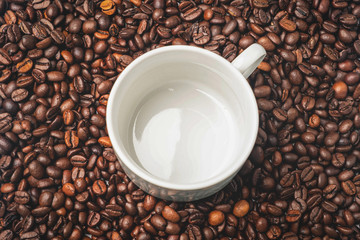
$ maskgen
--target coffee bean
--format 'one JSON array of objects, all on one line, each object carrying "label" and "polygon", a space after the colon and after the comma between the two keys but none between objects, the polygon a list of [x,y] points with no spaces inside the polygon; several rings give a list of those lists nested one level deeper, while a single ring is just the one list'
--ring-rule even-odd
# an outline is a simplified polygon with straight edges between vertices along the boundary
[{"label": "coffee bean", "polygon": [[279,24],[285,31],[290,32],[294,32],[296,29],[296,23],[286,18],[284,18],[279,21]]},{"label": "coffee bean", "polygon": [[287,114],[284,110],[279,108],[276,108],[272,110],[272,112],[275,118],[280,121],[283,122],[287,120]]},{"label": "coffee bean", "polygon": [[333,132],[329,133],[329,134],[325,136],[324,142],[326,146],[331,146],[335,145],[338,141],[340,137],[338,133],[336,132]]},{"label": "coffee bean", "polygon": [[26,204],[30,201],[30,197],[28,193],[24,191],[16,191],[15,193],[15,197],[14,199],[16,203],[25,205]]},{"label": "coffee bean", "polygon": [[285,175],[281,178],[280,183],[280,185],[283,187],[288,187],[292,185],[294,181],[294,175],[290,173],[289,173]]},{"label": "coffee bean", "polygon": [[2,169],[6,169],[11,166],[12,161],[11,157],[6,155],[3,155],[0,159],[0,168]]},{"label": "coffee bean", "polygon": [[53,199],[53,194],[50,192],[44,192],[40,195],[39,200],[39,205],[42,206],[46,206],[50,207],[52,203]]},{"label": "coffee bean", "polygon": [[50,35],[54,42],[58,43],[56,44],[60,44],[64,43],[65,39],[65,38],[64,34],[60,31],[59,30],[55,30],[51,32]]},{"label": "coffee bean", "polygon": [[307,182],[309,181],[314,177],[315,173],[312,167],[313,166],[308,166],[308,167],[303,170],[302,169],[301,175],[301,179],[302,181]]},{"label": "coffee bean", "polygon": [[225,216],[222,212],[218,210],[215,210],[209,213],[208,221],[210,225],[215,226],[219,225],[224,222],[225,218]]},{"label": "coffee bean", "polygon": [[105,183],[101,180],[97,180],[97,182],[96,180],[92,186],[92,189],[96,195],[101,195],[105,194],[107,190],[106,187]]},{"label": "coffee bean", "polygon": [[266,234],[269,239],[277,239],[281,234],[281,230],[278,226],[274,225],[270,226],[270,227]]},{"label": "coffee bean", "polygon": [[105,208],[105,212],[108,214],[112,217],[118,217],[122,215],[123,213],[123,208],[121,206],[114,204],[112,205],[107,205]]},{"label": "coffee bean", "polygon": [[289,222],[295,222],[299,220],[301,216],[300,211],[298,210],[289,210],[286,215],[286,220]]},{"label": "coffee bean", "polygon": [[175,223],[179,221],[180,221],[180,217],[178,213],[175,210],[168,206],[165,206],[162,212],[162,216],[167,220]]},{"label": "coffee bean", "polygon": [[0,50],[0,63],[5,65],[9,65],[13,62],[12,61],[8,53],[2,48]]},{"label": "coffee bean", "polygon": [[336,82],[332,87],[334,89],[335,93],[335,98],[340,99],[342,99],[346,97],[348,91],[348,87],[347,86],[344,82],[340,81]]},{"label": "coffee bean", "polygon": [[265,36],[260,38],[256,41],[266,49],[264,50],[271,51],[275,50],[275,46],[268,37]]},{"label": "coffee bean", "polygon": [[224,49],[222,54],[224,58],[225,58],[229,61],[231,61],[235,59],[237,51],[237,47],[233,44],[228,44]]},{"label": "coffee bean", "polygon": [[46,76],[49,81],[55,82],[59,82],[64,80],[65,79],[65,75],[62,72],[58,71],[50,71],[52,72],[48,72],[47,71]]},{"label": "coffee bean", "polygon": [[193,41],[198,45],[203,45],[209,42],[211,37],[211,34],[209,28],[206,26],[199,26],[199,28],[194,32],[192,36],[193,36]]},{"label": "coffee bean", "polygon": [[14,102],[18,102],[22,101],[27,98],[28,94],[28,91],[26,89],[20,88],[12,92],[11,97]]},{"label": "coffee bean", "polygon": [[186,21],[193,21],[198,18],[202,15],[202,9],[198,7],[193,7],[195,8],[192,8],[181,14],[181,17]]},{"label": "coffee bean", "polygon": [[91,211],[89,215],[88,216],[87,221],[87,225],[91,227],[93,227],[97,225],[100,221],[100,214],[95,212]]},{"label": "coffee bean", "polygon": [[3,230],[0,234],[0,238],[4,240],[9,240],[13,239],[14,234],[13,233],[11,230]]},{"label": "coffee bean", "polygon": [[349,195],[355,195],[357,191],[355,186],[353,182],[351,180],[347,180],[347,181],[341,183],[341,186],[344,192]]},{"label": "coffee bean", "polygon": [[248,212],[250,207],[248,202],[245,200],[242,200],[238,201],[235,205],[233,209],[233,214],[238,217],[242,217],[246,215]]},{"label": "coffee bean", "polygon": [[16,66],[16,68],[19,73],[25,73],[31,70],[33,66],[33,61],[31,59],[27,58],[26,57],[23,61],[19,62]]},{"label": "coffee bean", "polygon": [[62,190],[64,193],[66,195],[71,197],[75,195],[75,188],[73,184],[71,183],[65,183],[62,188]]},{"label": "coffee bean", "polygon": [[[1,113],[0,116],[0,133],[5,133],[9,131],[12,127],[12,118],[10,114],[8,113]],[[10,158],[8,161],[5,157],[7,156],[3,156],[0,161],[0,167],[6,165],[6,162],[11,161]]]},{"label": "coffee bean", "polygon": [[251,1],[254,6],[254,7],[259,8],[267,8],[269,5],[269,1],[267,0],[253,0]]},{"label": "coffee bean", "polygon": [[310,214],[310,218],[313,223],[319,223],[323,218],[324,212],[322,208],[318,206],[314,207]]},{"label": "coffee bean", "polygon": [[338,190],[337,185],[333,184],[329,184],[331,185],[326,186],[323,191],[323,195],[324,195],[326,199],[330,199],[334,197],[336,194]]},{"label": "coffee bean", "polygon": [[337,205],[332,202],[326,200],[324,201],[323,201],[321,205],[324,210],[328,212],[332,213],[336,212],[338,208]]},{"label": "coffee bean", "polygon": [[39,162],[40,161],[35,160],[31,162],[28,167],[30,174],[34,177],[38,179],[40,179],[44,176],[45,172],[44,168],[43,167]]},{"label": "coffee bean", "polygon": [[266,210],[267,208],[267,212],[272,215],[275,216],[279,216],[283,214],[281,208],[278,207],[278,206],[270,204],[268,204]]},{"label": "coffee bean", "polygon": [[150,220],[151,224],[157,229],[161,231],[165,230],[166,224],[167,226],[166,220],[159,215],[157,214],[156,214],[152,216]]}]

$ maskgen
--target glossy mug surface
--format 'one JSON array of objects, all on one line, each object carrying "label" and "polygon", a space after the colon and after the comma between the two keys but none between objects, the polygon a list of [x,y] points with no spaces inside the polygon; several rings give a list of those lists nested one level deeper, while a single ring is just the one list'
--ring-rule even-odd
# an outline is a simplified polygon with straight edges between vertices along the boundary
[{"label": "glossy mug surface", "polygon": [[116,154],[126,174],[143,190],[157,197],[175,201],[191,201],[206,197],[218,191],[231,181],[248,157],[255,142],[258,128],[258,112],[255,97],[246,79],[265,57],[265,51],[259,44],[253,44],[248,48],[231,63],[220,56],[200,48],[188,46],[169,46],[153,50],[137,58],[120,74],[113,87],[108,102],[106,119],[109,136]]}]

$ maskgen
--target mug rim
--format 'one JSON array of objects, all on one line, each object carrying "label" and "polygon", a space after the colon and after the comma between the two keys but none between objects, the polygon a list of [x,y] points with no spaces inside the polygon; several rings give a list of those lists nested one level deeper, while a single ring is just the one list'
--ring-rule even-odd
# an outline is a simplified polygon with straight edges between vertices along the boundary
[{"label": "mug rim", "polygon": [[250,103],[254,109],[258,110],[255,96],[248,82],[247,81],[238,69],[223,57],[205,49],[193,46],[181,45],[172,45],[155,49],[145,53],[131,62],[119,75],[116,80],[109,95],[107,106],[106,123],[109,137],[115,152],[120,158],[120,162],[126,165],[126,166],[133,174],[149,183],[165,189],[177,190],[184,191],[205,189],[216,185],[224,181],[238,172],[248,158],[255,144],[258,131],[259,121],[258,111],[254,111],[253,122],[254,130],[245,142],[249,143],[243,152],[239,157],[234,158],[234,168],[229,168],[217,174],[212,178],[194,183],[181,184],[169,182],[151,174],[137,165],[127,151],[120,137],[118,142],[115,135],[113,126],[116,124],[113,116],[116,94],[115,94],[130,71],[132,71],[136,68],[138,64],[151,58],[155,55],[167,52],[176,51],[187,51],[192,53],[195,52],[206,57],[211,58],[211,61],[215,61],[225,66],[232,71],[231,75],[238,78],[237,80],[244,87],[249,94],[248,96]]}]

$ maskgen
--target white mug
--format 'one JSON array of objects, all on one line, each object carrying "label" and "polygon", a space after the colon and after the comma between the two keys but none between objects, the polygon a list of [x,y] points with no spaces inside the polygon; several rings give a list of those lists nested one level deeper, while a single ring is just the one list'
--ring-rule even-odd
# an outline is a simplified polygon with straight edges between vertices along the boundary
[{"label": "white mug", "polygon": [[246,79],[262,61],[266,54],[265,50],[258,44],[253,44],[244,51],[231,63],[215,53],[196,47],[186,46],[169,46],[156,49],[146,53],[136,59],[120,74],[113,87],[108,100],[106,121],[108,133],[114,150],[126,174],[143,190],[159,198],[175,201],[191,201],[206,197],[217,192],[227,185],[240,169],[250,154],[256,139],[258,128],[258,111],[255,97]]}]

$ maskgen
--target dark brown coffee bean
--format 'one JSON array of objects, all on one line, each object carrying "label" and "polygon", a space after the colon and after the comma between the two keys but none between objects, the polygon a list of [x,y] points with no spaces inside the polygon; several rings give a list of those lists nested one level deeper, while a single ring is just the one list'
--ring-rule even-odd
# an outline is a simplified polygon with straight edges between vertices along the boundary
[{"label": "dark brown coffee bean", "polygon": [[100,221],[101,217],[100,219],[100,214],[95,212],[91,211],[89,215],[88,216],[87,221],[87,225],[91,227],[95,227]]},{"label": "dark brown coffee bean", "polygon": [[329,134],[325,136],[324,142],[326,146],[331,146],[335,145],[338,141],[340,137],[338,133],[336,132],[333,132],[329,133]]},{"label": "dark brown coffee bean", "polygon": [[114,204],[112,205],[107,205],[105,208],[105,212],[111,216],[112,217],[118,217],[122,215],[123,215],[124,212],[122,207],[118,205]]},{"label": "dark brown coffee bean", "polygon": [[323,193],[324,197],[327,199],[332,199],[336,194],[338,190],[337,186],[335,184],[332,184],[328,185],[328,186],[324,188]]},{"label": "dark brown coffee bean", "polygon": [[328,212],[333,213],[337,211],[338,207],[337,205],[332,202],[326,200],[324,201],[323,201],[321,205],[324,210]]},{"label": "dark brown coffee bean", "polygon": [[26,204],[30,201],[30,197],[28,193],[24,191],[16,191],[15,193],[15,197],[14,199],[16,203],[25,205]]},{"label": "dark brown coffee bean", "polygon": [[[9,131],[13,127],[12,122],[12,118],[10,114],[8,113],[1,113],[0,116],[0,133],[5,133]],[[4,156],[0,158],[0,168],[6,168],[11,160],[12,159],[9,159],[5,156]]]},{"label": "dark brown coffee bean", "polygon": [[26,89],[20,88],[12,92],[11,97],[14,102],[18,102],[22,101],[27,98],[28,94],[28,91]]},{"label": "dark brown coffee bean", "polygon": [[167,224],[165,219],[159,215],[157,214],[156,214],[152,216],[150,220],[152,225],[157,229],[161,231],[165,230]]},{"label": "dark brown coffee bean", "polygon": [[28,167],[31,175],[36,178],[39,179],[40,179],[44,176],[45,172],[45,171],[42,165],[36,160],[35,160],[31,162]]},{"label": "dark brown coffee bean", "polygon": [[312,167],[313,166],[310,166],[306,168],[301,172],[301,180],[305,182],[308,182],[309,181],[314,177],[315,173]]},{"label": "dark brown coffee bean", "polygon": [[347,180],[347,181],[341,183],[341,186],[344,192],[349,195],[355,195],[357,191],[355,186],[353,182],[351,180]]},{"label": "dark brown coffee bean", "polygon": [[350,179],[354,176],[354,172],[351,170],[345,170],[341,172],[340,172],[338,176],[338,179],[341,181],[346,181]]},{"label": "dark brown coffee bean", "polygon": [[47,72],[46,75],[48,80],[52,82],[59,82],[64,80],[65,79],[65,75],[62,72],[58,71],[50,71],[52,72]]},{"label": "dark brown coffee bean", "polygon": [[192,35],[194,43],[196,43],[198,45],[203,45],[209,42],[211,38],[211,34],[209,28],[207,26],[201,25]]},{"label": "dark brown coffee bean", "polygon": [[235,20],[231,20],[233,21],[230,21],[226,24],[225,25],[222,30],[222,34],[226,36],[228,36],[235,30],[237,26],[237,21]]},{"label": "dark brown coffee bean", "polygon": [[0,168],[2,169],[6,169],[11,165],[12,161],[11,157],[6,155],[3,155],[0,159]]},{"label": "dark brown coffee bean", "polygon": [[279,238],[279,237],[281,234],[281,230],[278,226],[274,225],[270,226],[270,227],[266,234],[269,239],[275,239]]},{"label": "dark brown coffee bean", "polygon": [[96,180],[92,186],[92,189],[95,194],[97,195],[101,195],[105,194],[107,190],[106,185],[102,180],[97,180],[97,182]]},{"label": "dark brown coffee bean", "polygon": [[2,48],[0,50],[0,63],[6,65],[8,65],[12,63],[12,61],[8,53]]},{"label": "dark brown coffee bean", "polygon": [[235,59],[237,52],[237,48],[234,44],[231,44],[227,45],[224,49],[222,54],[224,58],[225,58],[229,61],[231,61]]},{"label": "dark brown coffee bean", "polygon": [[274,216],[279,216],[283,214],[281,208],[278,207],[274,205],[270,204],[269,205],[268,203],[267,208],[268,213]]},{"label": "dark brown coffee bean", "polygon": [[53,199],[53,193],[47,191],[45,192],[44,192],[40,195],[39,200],[39,205],[42,206],[46,206],[50,207],[52,203]]},{"label": "dark brown coffee bean", "polygon": [[279,24],[285,31],[290,32],[294,32],[296,29],[296,23],[286,18],[282,18],[279,22]]},{"label": "dark brown coffee bean", "polygon": [[299,210],[289,210],[286,215],[286,220],[289,222],[295,222],[299,220],[301,216],[301,214]]},{"label": "dark brown coffee bean", "polygon": [[287,120],[287,116],[286,112],[282,109],[278,108],[274,108],[272,112],[275,118],[280,121],[283,122]]},{"label": "dark brown coffee bean", "polygon": [[0,239],[6,240],[10,240],[13,239],[14,234],[13,233],[11,230],[5,230],[1,231],[0,235]]},{"label": "dark brown coffee bean", "polygon": [[193,21],[198,18],[202,15],[202,9],[198,7],[193,7],[195,8],[192,8],[181,14],[181,17],[186,21]]},{"label": "dark brown coffee bean", "polygon": [[341,153],[335,153],[332,157],[332,163],[335,167],[339,168],[343,166],[345,163],[345,156]]},{"label": "dark brown coffee bean", "polygon": [[65,37],[63,33],[61,31],[57,30],[53,30],[50,34],[50,35],[54,42],[58,43],[56,44],[60,44],[64,43],[65,39]]}]

